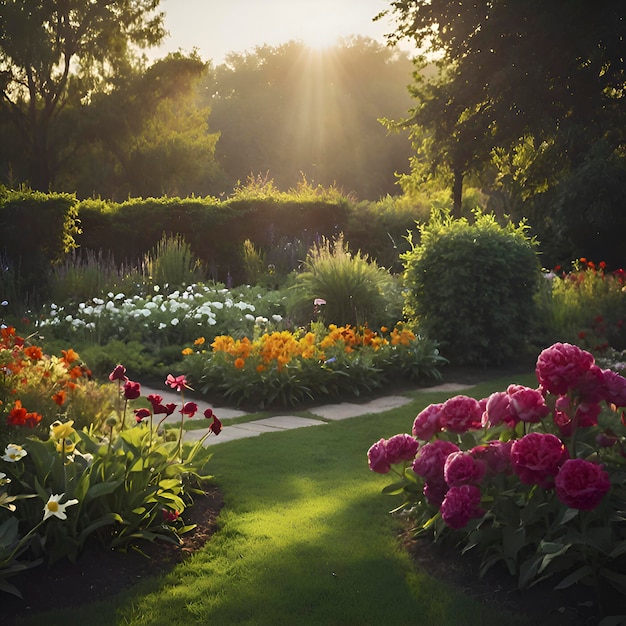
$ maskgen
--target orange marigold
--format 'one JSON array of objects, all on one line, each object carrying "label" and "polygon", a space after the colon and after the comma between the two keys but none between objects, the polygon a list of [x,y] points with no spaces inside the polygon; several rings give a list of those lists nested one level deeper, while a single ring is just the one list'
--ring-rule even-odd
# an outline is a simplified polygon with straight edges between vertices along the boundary
[{"label": "orange marigold", "polygon": [[234,367],[238,369],[242,369],[245,365],[245,361],[243,358],[239,357],[240,358],[235,359],[234,363]]},{"label": "orange marigold", "polygon": [[62,360],[69,366],[80,358],[78,353],[71,348],[67,350],[62,350]]}]

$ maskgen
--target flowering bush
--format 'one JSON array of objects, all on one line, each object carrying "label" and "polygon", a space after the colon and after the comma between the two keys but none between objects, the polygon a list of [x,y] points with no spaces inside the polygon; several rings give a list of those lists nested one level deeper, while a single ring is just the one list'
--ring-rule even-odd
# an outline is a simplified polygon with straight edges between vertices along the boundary
[{"label": "flowering bush", "polygon": [[544,327],[536,330],[554,341],[567,341],[591,352],[596,356],[604,353],[609,347],[621,350],[626,349],[626,273],[622,268],[609,272],[605,262],[596,263],[583,257],[574,261],[570,270],[566,271],[560,266],[543,273],[544,278],[538,296],[539,317]]},{"label": "flowering bush", "polygon": [[[163,420],[177,411],[177,404],[164,402],[161,396],[154,394],[147,397],[148,408],[135,408],[133,403],[141,396],[140,384],[128,379],[125,368],[119,364],[111,373],[109,387],[116,397],[105,413],[105,418],[94,420],[82,428],[69,417],[74,393],[89,382],[76,379],[70,380],[75,387],[63,397],[63,413],[57,403],[51,415],[28,413],[20,401],[22,374],[23,353],[34,354],[11,329],[5,332],[4,351],[5,388],[16,397],[5,417],[8,424],[0,437],[0,590],[20,594],[6,579],[21,570],[39,563],[43,554],[50,564],[62,558],[77,559],[87,542],[95,539],[103,546],[113,548],[142,539],[180,542],[180,534],[190,530],[181,516],[202,481],[208,479],[207,464],[211,456],[203,445],[204,438],[191,447],[183,446],[183,422],[198,413],[197,404],[183,400],[187,382],[184,376],[167,376],[166,384],[181,393],[180,426],[177,437],[163,427]],[[42,395],[57,395],[66,389],[62,376],[45,376],[50,371],[42,366],[39,372],[47,381],[39,388]],[[208,409],[203,416],[209,420],[205,437],[219,434],[222,424]],[[29,370],[25,390],[33,385],[33,372]],[[100,417],[103,410],[95,405],[92,415]],[[7,350],[13,355],[13,361],[7,357]]]},{"label": "flowering bush", "polygon": [[[626,378],[611,370],[601,370],[590,353],[570,344],[557,343],[542,351],[536,362],[537,389],[514,385],[480,400],[460,395],[427,407],[416,416],[409,443],[405,434],[376,442],[367,453],[369,465],[374,472],[395,475],[397,479],[382,491],[391,494],[404,494],[404,502],[395,510],[408,509],[416,520],[418,534],[434,532],[435,540],[451,536],[468,550],[474,549],[482,555],[481,575],[496,563],[503,561],[522,589],[551,576],[561,576],[556,588],[564,588],[579,582],[593,585],[598,593],[611,589],[601,600],[619,597],[626,592],[626,453]],[[398,454],[397,437],[401,437],[403,454]]]},{"label": "flowering bush", "polygon": [[366,327],[338,326],[332,324],[327,328],[319,323],[312,325],[311,330],[265,332],[252,339],[245,337],[237,339],[229,335],[218,336],[211,344],[212,351],[206,351],[204,338],[197,338],[193,347],[184,349],[186,368],[206,393],[212,392],[240,403],[247,401],[264,408],[273,404],[292,405],[306,399],[317,399],[349,392],[358,396],[361,392],[380,387],[384,382],[402,377],[416,379],[420,377],[440,377],[436,366],[445,361],[439,355],[434,343],[420,337],[399,324],[389,332],[384,326],[379,334]]}]

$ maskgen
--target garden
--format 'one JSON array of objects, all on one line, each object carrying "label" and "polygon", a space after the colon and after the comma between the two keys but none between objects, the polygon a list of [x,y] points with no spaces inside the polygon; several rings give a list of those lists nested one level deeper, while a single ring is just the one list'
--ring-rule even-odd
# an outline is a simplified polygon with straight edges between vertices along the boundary
[{"label": "garden", "polygon": [[[31,280],[5,267],[1,278],[0,396],[0,591],[15,609],[17,623],[39,623],[44,614],[28,611],[29,583],[54,579],[114,553],[120,579],[109,597],[63,599],[44,613],[48,624],[83,618],[94,624],[227,623],[378,623],[387,621],[472,624],[545,622],[618,624],[624,615],[626,536],[625,418],[626,396],[626,274],[599,261],[575,259],[568,268],[541,269],[538,244],[526,227],[476,209],[470,219],[454,219],[442,209],[409,233],[399,272],[386,269],[339,234],[304,243],[304,236],[281,248],[296,258],[295,264],[245,239],[238,253],[249,283],[217,282],[180,233],[168,233],[134,262],[121,263],[101,251],[69,247],[47,270],[40,303],[18,288]],[[240,407],[248,413],[238,421],[283,413],[305,415],[313,404],[365,399],[394,392],[409,396],[411,403],[391,411],[276,435],[206,446],[228,426],[219,407]],[[426,569],[407,547],[421,545],[421,556],[451,549],[472,565],[476,581],[510,576],[512,590],[500,601],[483,601]],[[427,388],[469,373],[480,382],[460,396]],[[523,607],[524,600],[547,588],[554,606]],[[124,580],[124,566],[137,557],[150,565]],[[214,407],[201,413],[189,395],[191,388]],[[188,430],[202,431],[196,444],[184,441]],[[166,391],[178,394],[176,404],[163,399]],[[191,538],[198,532],[209,541],[194,544]]]}]

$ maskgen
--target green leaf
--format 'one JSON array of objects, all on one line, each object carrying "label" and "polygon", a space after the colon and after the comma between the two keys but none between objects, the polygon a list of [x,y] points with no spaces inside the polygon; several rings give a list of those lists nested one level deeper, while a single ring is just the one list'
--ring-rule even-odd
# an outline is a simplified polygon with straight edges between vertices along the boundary
[{"label": "green leaf", "polygon": [[626,575],[610,570],[606,568],[601,568],[598,574],[605,578],[622,594],[626,594]]},{"label": "green leaf", "polygon": [[564,589],[572,585],[577,583],[582,580],[587,576],[593,574],[592,568],[588,565],[584,565],[562,580],[554,587],[555,590],[559,590]]}]

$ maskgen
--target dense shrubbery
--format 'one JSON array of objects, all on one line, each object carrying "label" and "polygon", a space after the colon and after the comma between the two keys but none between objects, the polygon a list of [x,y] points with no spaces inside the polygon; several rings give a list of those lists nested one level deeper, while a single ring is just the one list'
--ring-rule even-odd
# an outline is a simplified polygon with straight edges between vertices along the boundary
[{"label": "dense shrubbery", "polygon": [[459,364],[479,364],[502,363],[518,356],[526,344],[534,315],[534,297],[539,276],[539,266],[534,241],[528,237],[525,224],[500,226],[494,217],[476,211],[474,221],[452,219],[444,212],[434,213],[430,221],[419,228],[420,242],[403,256],[405,263],[404,283],[407,290],[405,314],[425,334],[440,341],[442,353],[452,362]]}]

